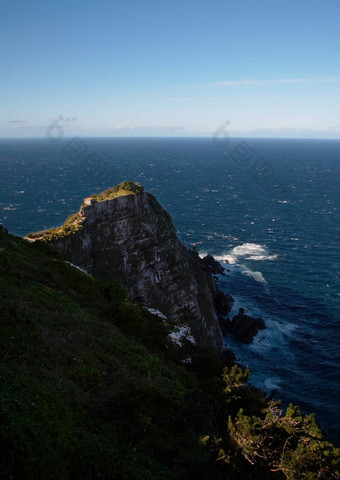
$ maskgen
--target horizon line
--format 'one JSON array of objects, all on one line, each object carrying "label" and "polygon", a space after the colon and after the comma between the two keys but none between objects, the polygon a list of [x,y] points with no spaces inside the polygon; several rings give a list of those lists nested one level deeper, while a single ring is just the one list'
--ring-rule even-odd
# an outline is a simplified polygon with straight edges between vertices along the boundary
[{"label": "horizon line", "polygon": [[[189,139],[187,138],[195,139],[212,139],[214,131],[211,135],[185,135],[179,136],[169,135],[165,136],[159,135],[153,135],[143,136],[135,135],[127,136],[129,135],[119,136],[91,136],[77,135],[67,136],[65,135],[59,140],[76,138],[97,139],[171,139],[169,138],[178,139]],[[230,140],[237,139],[259,139],[278,140],[329,140],[340,141],[340,138],[324,137],[312,137],[308,136],[294,137],[253,136],[247,136],[229,136]],[[45,136],[19,137],[1,137],[0,135],[0,140],[44,140],[51,141]],[[50,143],[59,143],[53,141]]]}]

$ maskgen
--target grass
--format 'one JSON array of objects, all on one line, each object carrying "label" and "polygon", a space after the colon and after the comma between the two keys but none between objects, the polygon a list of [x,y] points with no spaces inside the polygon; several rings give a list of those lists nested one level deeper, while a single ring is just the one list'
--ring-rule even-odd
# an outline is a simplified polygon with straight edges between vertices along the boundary
[{"label": "grass", "polygon": [[[28,233],[25,238],[31,241],[42,240],[46,242],[56,242],[59,238],[74,234],[83,228],[82,222],[83,218],[81,214],[77,212],[68,217],[62,226],[41,231]],[[126,181],[99,194],[95,194],[88,197],[95,202],[101,202],[114,199],[122,196],[135,195],[144,192],[144,188],[137,182]]]},{"label": "grass", "polygon": [[93,199],[96,202],[100,202],[117,198],[121,196],[132,195],[140,194],[144,192],[144,187],[139,184],[140,183],[130,181],[126,181],[112,188],[106,190],[98,194],[91,195],[89,198]]},{"label": "grass", "polygon": [[[0,231],[0,423],[0,477],[5,480],[87,479],[158,480],[209,480],[249,478],[253,480],[278,480],[286,478],[282,471],[271,471],[278,466],[276,452],[283,448],[285,454],[283,466],[289,479],[297,480],[338,478],[339,452],[323,438],[319,430],[295,410],[280,419],[268,414],[268,400],[256,388],[242,384],[247,378],[242,369],[234,367],[222,376],[223,366],[221,360],[213,350],[199,348],[189,343],[179,350],[169,339],[169,328],[156,316],[127,300],[126,292],[118,284],[100,281],[67,264],[59,253],[43,242],[31,243]],[[250,450],[260,434],[264,451]],[[282,427],[283,420],[288,424],[287,433]],[[313,449],[303,448],[307,440]],[[250,454],[254,460],[253,466],[247,460]]]},{"label": "grass", "polygon": [[127,301],[125,292],[119,285],[101,282],[79,271],[66,263],[58,253],[43,243],[31,243],[4,233],[0,233],[0,301],[1,307],[0,350],[1,354],[0,383],[1,398],[0,415],[2,425],[0,444],[4,456],[0,463],[1,478],[48,479],[52,471],[55,478],[174,478],[167,455],[179,455],[181,422],[178,422],[178,412],[184,415],[196,383],[195,377],[173,360],[166,360],[165,355],[174,356],[175,349],[161,320],[139,307]]}]

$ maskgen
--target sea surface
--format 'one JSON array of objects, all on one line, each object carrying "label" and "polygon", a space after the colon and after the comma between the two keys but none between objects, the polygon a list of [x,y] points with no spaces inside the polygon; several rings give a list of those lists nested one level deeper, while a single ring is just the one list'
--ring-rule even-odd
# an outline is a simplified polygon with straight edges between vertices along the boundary
[{"label": "sea surface", "polygon": [[223,133],[215,138],[149,139],[135,138],[115,139],[55,138],[20,140],[0,140],[0,220],[11,233],[22,236],[30,232],[60,225],[68,215],[78,210],[83,198],[126,180],[137,180],[155,195],[172,216],[178,235],[186,246],[196,243],[201,254],[208,252],[217,257],[225,268],[225,275],[220,277],[221,288],[235,298],[234,314],[242,306],[248,314],[264,318],[268,328],[258,334],[251,345],[243,345],[229,337],[225,338],[225,344],[234,350],[239,360],[250,367],[254,384],[282,399],[285,405],[291,402],[299,404],[305,413],[315,412],[318,421],[334,442],[340,446],[340,251],[340,140],[230,139]]}]

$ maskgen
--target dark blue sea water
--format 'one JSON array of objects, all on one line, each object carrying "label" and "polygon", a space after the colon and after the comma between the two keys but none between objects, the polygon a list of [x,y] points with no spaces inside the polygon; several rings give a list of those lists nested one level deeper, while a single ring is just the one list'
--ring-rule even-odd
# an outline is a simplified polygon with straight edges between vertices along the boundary
[{"label": "dark blue sea water", "polygon": [[270,392],[275,389],[282,401],[300,404],[305,413],[315,411],[318,420],[334,442],[340,445],[340,358],[339,339],[340,317],[340,215],[339,211],[340,189],[340,140],[312,140],[232,139],[229,143],[224,139],[61,139],[57,140],[0,140],[0,220],[11,232],[21,236],[29,232],[60,225],[70,213],[77,211],[83,198],[127,179],[138,181],[154,194],[171,214],[179,236],[186,246],[197,242],[200,253],[211,252],[223,262],[227,273],[220,281],[221,287],[235,298],[235,312],[241,305],[250,314],[263,317],[268,328],[260,333],[252,345],[242,345],[228,337],[225,341],[236,353],[238,359],[251,367],[253,383]]}]

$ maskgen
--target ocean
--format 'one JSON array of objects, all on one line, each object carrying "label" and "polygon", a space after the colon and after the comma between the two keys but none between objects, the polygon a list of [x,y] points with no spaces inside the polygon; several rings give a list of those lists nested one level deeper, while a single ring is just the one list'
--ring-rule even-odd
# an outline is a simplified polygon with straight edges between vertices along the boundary
[{"label": "ocean", "polygon": [[240,344],[231,337],[224,338],[226,345],[234,351],[239,361],[251,368],[253,384],[283,400],[284,406],[291,402],[300,405],[304,413],[315,412],[318,421],[334,443],[340,446],[340,351],[339,347],[340,309],[340,211],[340,140],[258,139],[229,139],[223,135],[212,138],[101,138],[65,138],[61,135],[57,138],[14,140],[0,140],[0,221],[11,233],[22,236],[30,232],[60,225],[68,215],[78,210],[83,198],[126,180],[138,181],[157,198],[171,215],[179,237],[186,246],[196,243],[200,254],[211,253],[225,266],[225,275],[219,277],[220,287],[235,298],[233,314],[242,306],[248,314],[265,319],[267,328],[258,334],[251,345]]}]

